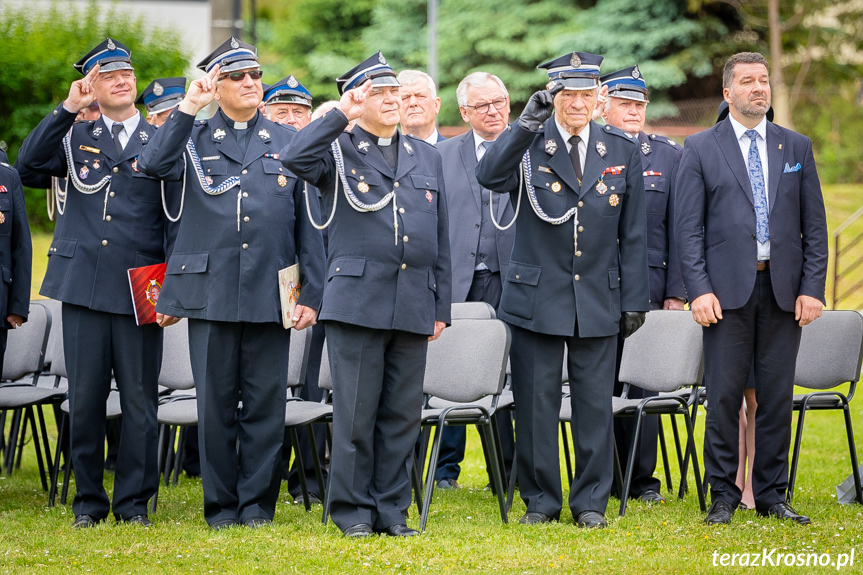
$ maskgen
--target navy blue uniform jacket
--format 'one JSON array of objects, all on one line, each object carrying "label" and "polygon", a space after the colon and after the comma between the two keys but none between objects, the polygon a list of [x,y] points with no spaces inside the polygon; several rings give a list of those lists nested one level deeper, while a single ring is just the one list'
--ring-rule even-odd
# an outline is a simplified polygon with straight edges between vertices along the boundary
[{"label": "navy blue uniform jacket", "polygon": [[[186,183],[184,209],[174,251],[168,263],[165,282],[157,306],[158,312],[180,317],[232,322],[281,323],[281,308],[278,287],[278,270],[299,262],[302,289],[298,304],[318,309],[320,303],[324,258],[321,233],[310,225],[306,217],[302,186],[295,175],[283,167],[276,158],[279,150],[289,142],[295,130],[270,121],[259,114],[251,130],[247,151],[244,156],[220,112],[208,120],[196,122],[193,116],[176,110],[160,129],[140,161],[141,169],[155,177],[177,180],[185,175]],[[238,176],[241,182],[220,195],[209,195],[204,191],[186,146],[191,136],[208,186],[216,187],[232,176]],[[317,202],[311,201],[318,214]]]},{"label": "navy blue uniform jacket", "polygon": [[25,206],[23,191],[19,177],[15,170],[4,163],[0,168],[0,212],[2,216],[0,224],[0,270],[2,274],[0,281],[0,323],[7,329],[12,326],[5,320],[9,314],[16,314],[26,319],[29,311],[32,265],[32,244]]},{"label": "navy blue uniform jacket", "polygon": [[[560,217],[573,207],[578,207],[578,254],[574,248],[574,225],[572,220],[556,226],[541,220],[534,212],[525,194],[517,217],[515,242],[502,293],[499,317],[509,323],[534,332],[567,337],[574,335],[577,319],[579,337],[602,337],[617,334],[622,311],[645,311],[649,310],[644,181],[639,150],[632,137],[611,126],[600,127],[592,121],[583,173],[583,182],[580,187],[569,155],[552,116],[540,132],[530,132],[515,122],[499,137],[483,157],[477,168],[477,181],[491,190],[511,194],[512,203],[516,204],[519,191],[519,166],[525,151],[530,151],[533,183],[539,205],[549,217]],[[602,175],[606,190],[602,193],[595,187]],[[605,149],[604,157],[596,148]]]},{"label": "navy blue uniform jacket", "polygon": [[398,222],[398,241],[394,233],[392,202],[379,211],[360,212],[348,205],[339,181],[337,212],[328,233],[328,267],[320,318],[376,329],[396,330],[433,335],[435,320],[450,323],[451,277],[446,197],[440,156],[433,146],[412,137],[399,136],[397,167],[395,175],[379,150],[360,130],[346,134],[347,118],[341,111],[335,110],[304,128],[280,154],[281,162],[323,193],[326,205],[332,205],[338,175],[330,144],[338,138],[344,160],[346,178],[355,195],[364,203],[372,205],[394,189]]},{"label": "navy blue uniform jacket", "polygon": [[[751,296],[756,277],[757,248],[754,203],[746,166],[730,120],[726,118],[712,127],[686,139],[677,182],[676,218],[678,246],[684,281],[690,301],[712,291],[723,309],[736,309],[745,305]],[[770,235],[770,272],[775,299],[782,310],[793,313],[798,295],[808,295],[824,302],[828,249],[825,210],[810,138],[767,122],[769,231]]]},{"label": "navy blue uniform jacket", "polygon": [[672,140],[654,134],[649,136],[642,131],[638,136],[645,188],[645,200],[647,216],[647,236],[650,297],[650,309],[662,309],[665,299],[677,297],[686,300],[686,294],[682,279],[674,234],[674,211],[675,183],[682,147]]},{"label": "navy blue uniform jacket", "polygon": [[[74,123],[77,114],[66,111],[61,104],[43,119],[22,144],[17,160],[26,170],[63,178],[72,170],[84,185],[95,185],[111,174],[111,181],[92,194],[83,194],[69,181],[64,215],[57,218],[46,274],[40,291],[41,295],[99,311],[132,315],[133,309],[127,269],[166,262],[166,249],[170,250],[170,223],[164,213],[162,198],[162,182],[147,175],[138,168],[137,159],[157,131],[139,116],[139,122],[122,153],[118,157],[111,133],[102,119],[91,122]],[[72,165],[68,165],[62,139],[70,129]]]}]

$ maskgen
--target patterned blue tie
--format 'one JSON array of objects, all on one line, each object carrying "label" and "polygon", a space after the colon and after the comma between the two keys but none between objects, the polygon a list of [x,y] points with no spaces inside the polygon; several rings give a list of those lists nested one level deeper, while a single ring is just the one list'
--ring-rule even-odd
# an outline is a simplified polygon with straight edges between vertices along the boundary
[{"label": "patterned blue tie", "polygon": [[756,138],[758,134],[755,130],[751,129],[745,132],[745,135],[751,139],[748,157],[748,172],[752,190],[756,217],[756,237],[759,243],[766,243],[769,239],[768,214],[768,207],[762,165],[756,142]]}]

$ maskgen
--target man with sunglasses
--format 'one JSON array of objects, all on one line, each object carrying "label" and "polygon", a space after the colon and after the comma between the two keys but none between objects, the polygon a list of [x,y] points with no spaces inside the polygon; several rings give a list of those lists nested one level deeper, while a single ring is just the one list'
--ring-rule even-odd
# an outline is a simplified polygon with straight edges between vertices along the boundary
[{"label": "man with sunglasses", "polygon": [[[232,37],[197,65],[207,74],[191,83],[184,99],[157,133],[140,162],[141,169],[154,176],[186,181],[184,208],[175,250],[170,260],[156,312],[161,325],[173,324],[179,316],[188,318],[191,363],[197,391],[199,439],[205,520],[213,530],[239,525],[256,527],[272,523],[279,491],[290,331],[282,327],[277,272],[298,262],[302,289],[293,317],[298,331],[314,324],[321,297],[324,256],[321,235],[306,218],[302,184],[278,161],[280,149],[289,143],[296,130],[270,121],[257,110],[262,98],[261,74],[255,48]],[[211,119],[195,122],[195,115],[215,99],[220,107]],[[319,218],[320,208],[312,201],[312,214]]]},{"label": "man with sunglasses", "polygon": [[[328,240],[328,271],[320,317],[325,322],[333,386],[333,434],[329,497],[331,518],[347,537],[366,537],[377,531],[392,536],[417,536],[418,532],[406,526],[406,514],[411,501],[410,469],[420,424],[423,380],[428,342],[437,338],[450,320],[450,260],[446,202],[441,157],[430,143],[399,133],[399,82],[380,51],[336,80],[341,97],[339,107],[303,129],[279,155],[284,165],[319,189],[329,206],[339,198]],[[354,118],[358,123],[349,134],[343,131]]]},{"label": "man with sunglasses", "polygon": [[[84,78],[72,83],[67,98],[41,122],[23,143],[17,160],[26,169],[69,180],[62,216],[57,220],[41,294],[62,301],[63,338],[69,381],[71,463],[75,471],[77,492],[73,504],[76,528],[92,527],[106,519],[112,509],[116,520],[148,527],[147,502],[157,489],[157,384],[161,360],[162,332],[157,324],[136,325],[127,269],[165,262],[171,244],[170,223],[163,209],[162,182],[139,171],[138,158],[157,130],[145,122],[135,107],[136,80],[127,47],[109,37],[74,65]],[[120,435],[112,503],[103,488],[106,402],[113,373],[119,390],[124,422]],[[78,112],[98,100],[103,116],[94,122],[75,122]]]},{"label": "man with sunglasses", "polygon": [[632,135],[611,126],[601,127],[591,120],[600,98],[599,72],[602,56],[573,51],[538,67],[548,72],[548,89],[533,93],[519,119],[506,129],[477,165],[477,181],[495,191],[522,197],[515,240],[498,314],[512,329],[511,366],[516,416],[518,482],[527,510],[519,523],[536,524],[559,519],[562,503],[558,443],[558,422],[561,403],[561,365],[567,360],[576,466],[568,501],[576,526],[588,528],[606,527],[604,516],[613,478],[613,429],[612,402],[618,333],[629,336],[640,327],[649,308],[644,185],[639,150]]},{"label": "man with sunglasses", "polygon": [[[490,215],[491,192],[477,183],[475,172],[477,163],[496,139],[507,127],[510,110],[508,92],[499,77],[485,72],[474,72],[463,79],[457,87],[456,94],[462,119],[472,128],[464,134],[438,144],[437,148],[447,169],[444,175],[447,192],[452,270],[453,302],[482,301],[497,309],[502,289],[501,277],[505,277],[515,235],[515,225],[504,231],[495,227]],[[464,458],[466,435],[464,426],[448,426],[443,428],[439,463],[434,477],[438,488],[447,489],[458,488],[459,465]],[[507,474],[511,471],[513,456],[512,418],[510,412],[498,411],[497,418]],[[513,220],[514,212],[509,197],[499,195],[493,198],[495,220],[504,226]]]}]

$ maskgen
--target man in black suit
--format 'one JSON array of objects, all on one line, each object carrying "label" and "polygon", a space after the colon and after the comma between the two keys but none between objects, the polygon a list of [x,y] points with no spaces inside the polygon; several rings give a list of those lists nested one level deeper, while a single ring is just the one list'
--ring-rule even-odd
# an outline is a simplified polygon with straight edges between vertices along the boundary
[{"label": "man in black suit", "polygon": [[705,380],[708,394],[704,449],[706,476],[711,488],[712,505],[704,522],[711,524],[729,523],[742,497],[735,483],[738,461],[738,413],[753,360],[757,405],[753,492],[758,513],[805,524],[811,521],[784,503],[787,485],[795,361],[803,326],[820,317],[823,306],[828,255],[825,211],[810,139],[767,121],[771,95],[767,60],[758,53],[738,53],[727,60],[723,73],[723,93],[731,114],[711,128],[688,138],[681,161],[676,207],[677,237],[683,276],[695,321],[704,327]]},{"label": "man in black suit", "polygon": [[[510,110],[508,93],[503,83],[497,76],[484,72],[474,72],[461,81],[456,92],[462,119],[472,127],[470,131],[437,145],[446,169],[444,176],[448,197],[449,227],[453,274],[453,302],[483,301],[498,309],[502,290],[501,278],[505,277],[515,235],[515,225],[506,230],[497,230],[489,214],[493,193],[477,184],[476,165],[494,141],[506,129]],[[443,429],[439,461],[435,476],[438,488],[447,489],[458,488],[459,465],[464,458],[466,431],[465,426],[448,426]],[[497,417],[507,473],[511,470],[514,449],[511,413],[498,411]],[[513,220],[514,214],[509,196],[494,197],[495,220],[504,227]]]},{"label": "man in black suit", "polygon": [[[320,317],[325,323],[333,385],[333,437],[328,498],[332,520],[349,537],[366,537],[377,531],[392,536],[415,536],[418,532],[406,526],[406,514],[411,501],[410,473],[420,424],[422,390],[428,342],[437,338],[450,320],[451,294],[447,208],[441,157],[431,144],[399,133],[399,83],[380,51],[336,80],[342,96],[338,107],[300,131],[280,154],[282,164],[320,190],[327,205],[343,202],[334,214],[328,237],[328,267]],[[344,131],[351,119],[358,122],[350,133]]]},{"label": "man in black suit", "polygon": [[531,97],[522,114],[492,145],[477,167],[477,182],[497,192],[526,195],[518,214],[515,242],[503,288],[499,315],[512,329],[511,366],[516,415],[518,481],[528,512],[519,520],[527,525],[559,519],[562,503],[558,443],[558,423],[561,400],[561,368],[566,343],[576,458],[575,475],[568,504],[578,527],[606,527],[605,514],[613,476],[613,433],[612,400],[618,332],[628,336],[642,325],[648,306],[648,280],[643,176],[639,150],[632,135],[610,126],[602,128],[591,120],[599,98],[599,68],[603,57],[575,51],[540,66],[549,73],[549,86]]}]

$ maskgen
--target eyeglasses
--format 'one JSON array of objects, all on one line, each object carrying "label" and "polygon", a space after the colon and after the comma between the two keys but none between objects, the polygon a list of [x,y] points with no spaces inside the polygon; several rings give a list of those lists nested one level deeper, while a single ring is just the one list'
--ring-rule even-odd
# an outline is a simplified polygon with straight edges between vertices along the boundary
[{"label": "eyeglasses", "polygon": [[495,101],[474,106],[468,105],[462,107],[469,108],[473,108],[479,114],[483,115],[489,113],[490,106],[494,106],[495,110],[502,110],[507,104],[507,99],[506,98],[502,99],[496,100]]},{"label": "eyeglasses", "polygon": [[242,82],[247,74],[252,80],[260,80],[262,76],[262,70],[246,70],[244,71],[238,71],[223,75],[219,77],[219,81],[226,79],[229,79],[233,82]]}]

